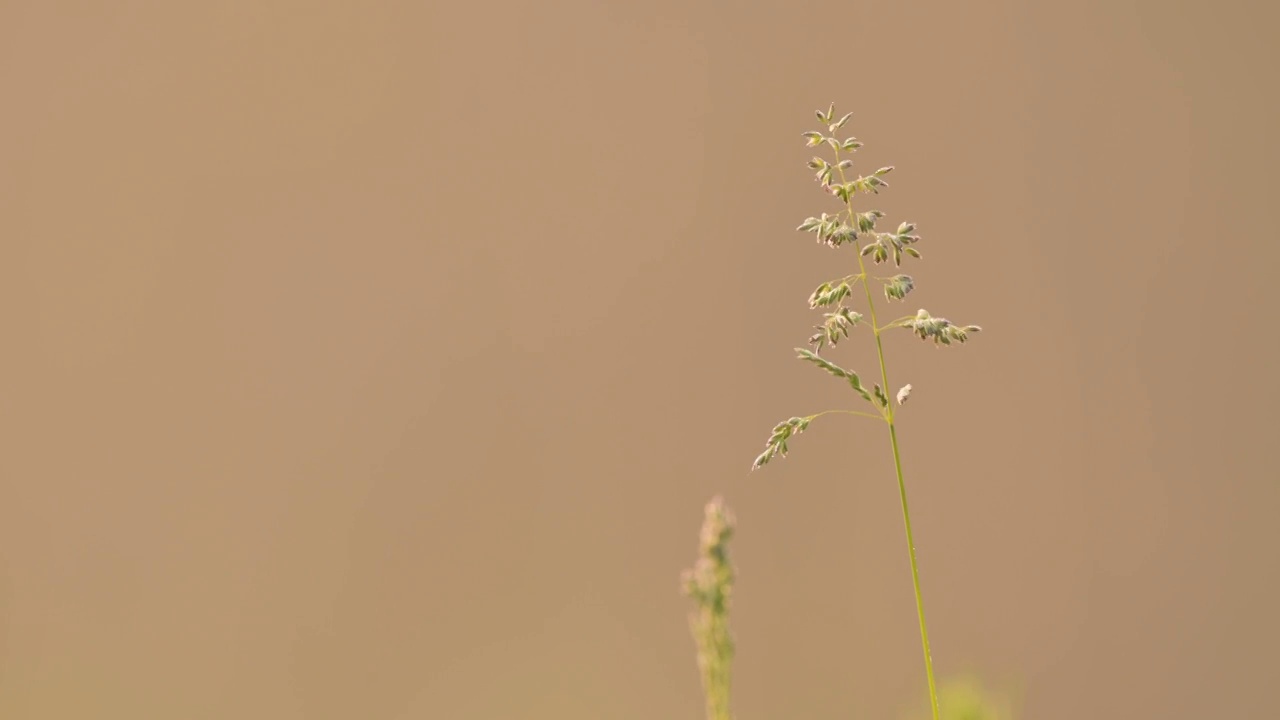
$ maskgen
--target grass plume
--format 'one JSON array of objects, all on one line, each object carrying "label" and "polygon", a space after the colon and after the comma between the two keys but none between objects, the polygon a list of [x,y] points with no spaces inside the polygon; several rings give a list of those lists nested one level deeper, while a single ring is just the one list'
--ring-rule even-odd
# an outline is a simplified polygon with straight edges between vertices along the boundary
[{"label": "grass plume", "polygon": [[734,571],[728,557],[727,546],[735,527],[735,519],[719,496],[706,505],[699,546],[699,557],[694,567],[682,575],[682,587],[685,594],[693,599],[696,607],[690,618],[690,627],[697,646],[698,665],[701,673],[708,720],[730,720],[731,672],[735,649],[734,641],[729,626],[729,605],[734,579]]},{"label": "grass plume", "polygon": [[[880,278],[869,273],[868,264],[902,266],[904,259],[921,260],[915,223],[903,222],[890,232],[877,229],[885,214],[875,209],[857,210],[854,201],[887,189],[892,166],[882,167],[866,175],[854,175],[852,155],[864,144],[855,137],[837,138],[837,133],[846,125],[853,113],[834,118],[834,105],[815,113],[824,129],[803,133],[808,147],[829,147],[830,158],[814,157],[807,163],[824,194],[836,198],[842,207],[835,212],[808,217],[796,230],[811,233],[819,244],[834,250],[851,249],[858,272],[819,285],[808,297],[809,307],[826,311],[816,333],[809,338],[810,348],[796,348],[797,357],[837,378],[853,392],[853,405],[870,404],[866,411],[842,407],[804,416],[794,416],[774,426],[764,449],[752,464],[753,471],[788,453],[790,442],[820,416],[846,414],[875,419],[886,425],[898,485],[933,720],[940,720],[940,703],[928,633],[899,440],[897,414],[912,392],[911,384],[904,385],[890,397],[891,388],[882,335],[902,328],[936,347],[962,344],[982,329],[974,325],[960,325],[920,308],[916,313],[881,324],[871,283],[881,283],[885,303],[903,302],[916,287],[915,277],[900,273]],[[857,372],[819,354],[826,348],[832,348],[864,328],[873,338],[880,382],[868,381]],[[865,315],[846,306],[861,285],[865,302]]]}]

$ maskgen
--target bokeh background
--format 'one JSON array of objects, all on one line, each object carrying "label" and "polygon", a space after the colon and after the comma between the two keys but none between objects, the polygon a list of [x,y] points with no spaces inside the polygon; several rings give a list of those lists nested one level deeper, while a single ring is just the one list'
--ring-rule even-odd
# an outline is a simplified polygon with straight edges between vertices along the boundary
[{"label": "bokeh background", "polygon": [[[986,328],[971,344],[937,351],[903,333],[888,342],[893,384],[914,384],[901,426],[936,663],[944,678],[971,673],[1020,697],[1023,719],[1275,717],[1280,566],[1276,251],[1278,11],[1256,2],[711,2],[572,0],[541,2],[4,2],[0,7],[0,707],[3,718],[697,718],[703,709],[678,573],[694,560],[703,503],[722,491],[738,515],[738,717],[897,717],[918,706],[925,690],[896,489],[884,432],[850,418],[825,418],[766,471],[746,472],[775,421],[844,403],[838,382],[792,358],[816,320],[804,298],[854,262],[793,230],[804,217],[834,208],[811,181],[801,135],[829,102],[852,112],[861,170],[897,166],[877,205],[892,223],[917,221],[925,255],[903,315],[919,308]],[[870,345],[851,343],[832,355],[853,368],[871,367]]]}]

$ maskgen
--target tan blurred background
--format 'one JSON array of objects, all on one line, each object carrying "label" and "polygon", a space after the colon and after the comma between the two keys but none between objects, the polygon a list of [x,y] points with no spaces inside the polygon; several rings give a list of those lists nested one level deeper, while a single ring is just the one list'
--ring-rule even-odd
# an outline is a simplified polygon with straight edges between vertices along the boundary
[{"label": "tan blurred background", "polygon": [[[875,202],[892,223],[918,221],[925,255],[909,305],[986,327],[973,344],[937,352],[902,333],[888,342],[893,382],[915,385],[901,427],[936,662],[944,677],[970,672],[1022,696],[1023,719],[1276,717],[1279,559],[1275,267],[1277,13],[1264,3],[1086,2],[497,2],[5,2],[0,7],[0,716],[7,718],[698,718],[702,704],[677,574],[693,561],[703,502],[722,491],[738,513],[737,702],[741,720],[793,717],[899,718],[925,691],[888,443],[879,428],[836,417],[814,425],[786,461],[746,474],[774,421],[840,403],[839,383],[792,359],[816,318],[803,299],[853,261],[793,231],[803,217],[834,208],[810,180],[801,135],[828,101],[853,112],[863,170],[893,163],[892,187]],[[855,368],[872,367],[867,344],[833,354]]]}]

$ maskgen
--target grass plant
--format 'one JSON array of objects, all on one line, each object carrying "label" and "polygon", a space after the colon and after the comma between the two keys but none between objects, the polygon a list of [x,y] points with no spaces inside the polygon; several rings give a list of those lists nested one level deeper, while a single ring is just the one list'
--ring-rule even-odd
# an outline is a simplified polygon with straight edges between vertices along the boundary
[{"label": "grass plant", "polygon": [[[859,209],[856,201],[882,192],[893,166],[882,167],[866,175],[855,174],[853,156],[864,144],[854,137],[838,137],[853,113],[836,118],[834,104],[815,113],[822,129],[802,133],[808,147],[829,149],[829,157],[813,157],[807,164],[822,191],[840,202],[837,210],[806,218],[796,229],[811,234],[818,243],[834,250],[852,251],[857,271],[820,284],[808,297],[809,308],[823,311],[821,322],[808,340],[808,347],[794,348],[798,358],[839,379],[850,393],[854,407],[838,407],[803,416],[795,416],[776,424],[752,466],[753,471],[787,455],[792,441],[820,417],[838,414],[852,415],[884,424],[897,479],[932,718],[941,719],[939,694],[930,645],[898,432],[898,413],[911,395],[912,385],[906,384],[892,392],[882,337],[887,333],[905,330],[936,347],[962,345],[982,329],[975,325],[960,325],[921,308],[915,313],[881,323],[872,284],[878,285],[885,306],[904,302],[917,285],[913,276],[900,272],[905,259],[921,260],[915,223],[903,222],[890,232],[879,229],[885,214],[873,208]],[[697,644],[709,720],[728,720],[733,642],[727,621],[733,574],[725,547],[733,532],[734,520],[720,497],[707,505],[698,564],[684,575],[684,591],[697,602],[692,627]],[[868,383],[859,373],[828,358],[836,346],[860,332],[869,333],[874,342],[879,378]],[[874,275],[870,270],[892,263],[892,275]],[[848,304],[861,293],[865,313]]]}]

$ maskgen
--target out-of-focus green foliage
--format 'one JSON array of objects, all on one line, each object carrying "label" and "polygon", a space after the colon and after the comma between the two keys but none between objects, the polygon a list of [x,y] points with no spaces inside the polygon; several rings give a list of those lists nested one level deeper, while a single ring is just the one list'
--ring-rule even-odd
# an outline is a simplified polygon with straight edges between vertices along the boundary
[{"label": "out-of-focus green foliage", "polygon": [[[985,687],[976,679],[970,677],[951,679],[939,688],[938,697],[941,720],[1014,720],[1012,705],[1008,698]],[[926,708],[911,718],[930,718],[930,710]]]}]

